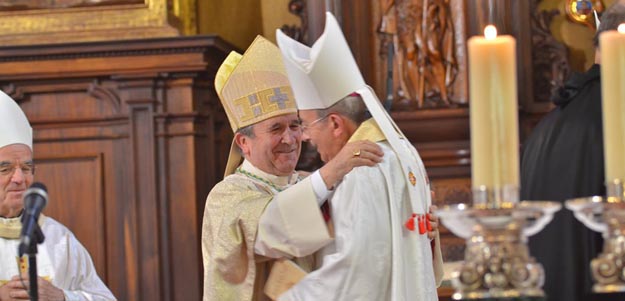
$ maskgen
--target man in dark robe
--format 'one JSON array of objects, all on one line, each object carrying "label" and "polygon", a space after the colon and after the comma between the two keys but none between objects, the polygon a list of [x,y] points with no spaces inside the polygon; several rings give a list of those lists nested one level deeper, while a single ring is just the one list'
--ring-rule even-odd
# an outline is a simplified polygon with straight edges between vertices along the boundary
[{"label": "man in dark robe", "polygon": [[[521,161],[521,200],[549,200],[563,202],[569,199],[599,195],[605,196],[600,70],[600,59],[597,39],[601,32],[616,29],[620,23],[625,22],[625,6],[622,1],[616,3],[603,14],[601,23],[595,37],[595,64],[584,73],[574,74],[556,94],[552,99],[556,107],[542,119],[523,145]],[[575,219],[571,210],[563,209],[555,215],[554,220],[542,231],[529,239],[530,252],[545,267],[546,279],[544,288],[549,301],[625,300],[625,294],[593,294],[592,287],[590,261],[597,256],[602,249],[602,241],[600,233],[594,232]]]}]

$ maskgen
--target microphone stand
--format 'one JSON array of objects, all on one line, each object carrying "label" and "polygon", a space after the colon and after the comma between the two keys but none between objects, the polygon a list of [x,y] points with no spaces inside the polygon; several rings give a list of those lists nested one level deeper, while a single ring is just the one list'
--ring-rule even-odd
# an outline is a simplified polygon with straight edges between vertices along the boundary
[{"label": "microphone stand", "polygon": [[27,247],[20,244],[20,254],[27,254],[29,261],[29,295],[31,301],[38,301],[38,293],[37,270],[37,263],[36,254],[38,253],[37,249],[37,245],[43,243],[45,237],[38,224],[35,224],[34,234],[34,238]]}]

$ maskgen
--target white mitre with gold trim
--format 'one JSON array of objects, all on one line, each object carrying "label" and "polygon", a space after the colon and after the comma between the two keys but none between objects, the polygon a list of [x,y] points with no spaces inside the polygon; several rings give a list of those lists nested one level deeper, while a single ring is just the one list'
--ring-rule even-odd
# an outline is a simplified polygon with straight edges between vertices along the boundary
[{"label": "white mitre with gold trim", "polygon": [[[235,134],[240,129],[277,116],[296,113],[297,111],[287,74],[282,61],[279,49],[273,43],[258,35],[243,55],[232,51],[217,71],[215,82],[215,88],[225,110],[232,129]],[[233,140],[224,176],[231,175],[243,160]]]},{"label": "white mitre with gold trim", "polygon": [[0,148],[13,144],[23,144],[28,146],[32,150],[32,129],[24,113],[18,104],[9,96],[0,90]]}]

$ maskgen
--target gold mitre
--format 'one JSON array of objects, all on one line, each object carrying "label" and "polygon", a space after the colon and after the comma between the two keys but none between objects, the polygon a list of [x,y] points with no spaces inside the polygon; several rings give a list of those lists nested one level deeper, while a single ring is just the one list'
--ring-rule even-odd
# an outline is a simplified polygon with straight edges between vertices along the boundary
[{"label": "gold mitre", "polygon": [[[297,112],[293,94],[281,56],[280,50],[273,43],[258,35],[242,56],[234,51],[230,53],[217,72],[215,82],[215,88],[228,117],[233,133],[245,127],[276,116],[295,113]],[[243,159],[236,149],[236,145],[233,140],[224,177],[233,173]]]},{"label": "gold mitre", "polygon": [[215,88],[228,117],[231,126],[234,133],[239,129],[276,116],[298,112],[297,111],[293,95],[279,49],[272,43],[261,36],[257,36],[243,56],[233,53],[228,56],[216,74]]}]

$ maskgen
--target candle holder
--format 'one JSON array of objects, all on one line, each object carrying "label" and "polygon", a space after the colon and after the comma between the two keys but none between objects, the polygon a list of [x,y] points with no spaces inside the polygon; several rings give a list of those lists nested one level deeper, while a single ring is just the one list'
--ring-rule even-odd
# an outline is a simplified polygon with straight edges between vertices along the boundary
[{"label": "candle holder", "polygon": [[554,202],[518,202],[518,187],[508,187],[497,190],[490,190],[483,186],[473,190],[474,205],[459,204],[444,207],[437,211],[442,223],[454,234],[466,240],[465,258],[460,268],[452,273],[452,284],[456,291],[452,296],[453,300],[470,299],[533,297],[543,297],[544,271],[542,265],[530,256],[526,238],[541,231],[553,218],[553,214],[561,209],[561,204]]},{"label": "candle holder", "polygon": [[598,197],[598,196],[568,200],[565,204],[566,208],[573,211],[576,218],[586,226],[592,230],[602,233],[604,240],[604,245],[602,253],[596,258],[591,261],[591,266],[592,276],[595,282],[593,286],[593,291],[599,293],[608,293],[625,292],[625,184],[622,180],[618,179],[607,184],[607,197]]}]

